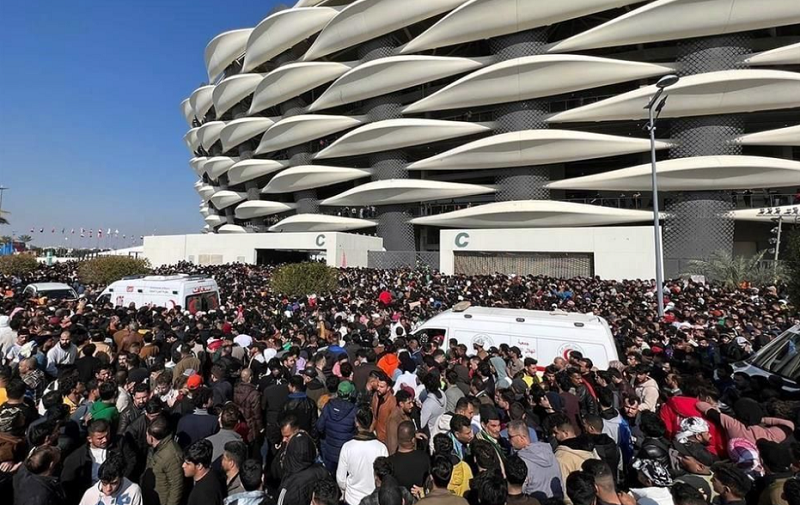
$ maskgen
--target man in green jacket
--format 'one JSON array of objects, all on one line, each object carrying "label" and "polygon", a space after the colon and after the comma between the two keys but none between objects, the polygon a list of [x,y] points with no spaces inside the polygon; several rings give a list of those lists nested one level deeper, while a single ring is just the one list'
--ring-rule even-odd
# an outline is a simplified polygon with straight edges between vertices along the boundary
[{"label": "man in green jacket", "polygon": [[146,468],[141,480],[141,484],[144,505],[179,505],[182,501],[184,489],[183,456],[182,451],[174,440],[167,419],[162,416],[152,421],[147,430],[147,443],[150,447],[148,454]]}]

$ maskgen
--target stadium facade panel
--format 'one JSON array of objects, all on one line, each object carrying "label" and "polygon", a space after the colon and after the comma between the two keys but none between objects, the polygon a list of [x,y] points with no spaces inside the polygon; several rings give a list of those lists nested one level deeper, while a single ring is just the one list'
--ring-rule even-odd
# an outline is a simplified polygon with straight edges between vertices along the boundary
[{"label": "stadium facade panel", "polygon": [[[651,205],[647,104],[657,91],[656,80],[670,73],[681,79],[665,91],[669,99],[660,115],[655,146],[663,195],[666,249],[680,261],[733,247],[733,219],[747,219],[735,192],[794,195],[800,183],[800,4],[795,0],[570,0],[566,2],[499,0],[300,0],[296,5],[253,20],[253,26],[217,34],[204,51],[208,82],[189,92],[179,109],[190,127],[183,140],[191,153],[189,164],[195,175],[205,233],[329,232],[352,231],[380,235],[388,252],[427,249],[441,228],[511,228],[615,226],[647,222]],[[702,251],[677,243],[691,240],[698,222],[724,231]],[[794,212],[792,197],[769,200]]]}]

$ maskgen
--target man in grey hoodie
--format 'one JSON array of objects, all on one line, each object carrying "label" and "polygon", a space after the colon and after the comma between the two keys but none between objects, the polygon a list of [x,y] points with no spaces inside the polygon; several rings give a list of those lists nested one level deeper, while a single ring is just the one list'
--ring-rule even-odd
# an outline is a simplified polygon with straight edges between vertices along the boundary
[{"label": "man in grey hoodie", "polygon": [[523,420],[513,420],[507,426],[509,440],[516,453],[526,464],[528,471],[528,475],[522,490],[526,494],[534,497],[540,500],[552,497],[562,498],[563,490],[561,479],[561,471],[551,446],[543,442],[531,442],[527,425]]}]

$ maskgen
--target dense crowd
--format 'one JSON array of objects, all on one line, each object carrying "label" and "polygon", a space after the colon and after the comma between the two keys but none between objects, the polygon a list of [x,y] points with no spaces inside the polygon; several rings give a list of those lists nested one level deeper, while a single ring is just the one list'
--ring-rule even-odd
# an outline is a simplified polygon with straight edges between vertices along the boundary
[{"label": "dense crowd", "polygon": [[[707,505],[800,505],[800,444],[795,441],[800,397],[783,376],[736,373],[734,367],[800,321],[780,286],[727,290],[689,280],[671,281],[665,287],[666,316],[657,318],[654,282],[512,276],[446,276],[428,270],[341,270],[337,292],[289,298],[268,290],[269,267],[238,265],[203,267],[185,264],[159,269],[159,273],[203,273],[214,277],[221,289],[220,306],[205,313],[149,306],[116,306],[95,302],[101,286],[83,286],[77,279],[75,263],[40,268],[26,277],[0,276],[0,496],[14,505],[340,505],[559,505]],[[593,313],[607,320],[621,358],[602,370],[579,352],[533,359],[514,346],[467,346],[447,336],[416,332],[423,321],[465,300],[479,306]],[[46,280],[70,283],[81,296],[74,302],[22,297],[26,283]],[[778,351],[785,362],[797,360],[796,338]]]}]

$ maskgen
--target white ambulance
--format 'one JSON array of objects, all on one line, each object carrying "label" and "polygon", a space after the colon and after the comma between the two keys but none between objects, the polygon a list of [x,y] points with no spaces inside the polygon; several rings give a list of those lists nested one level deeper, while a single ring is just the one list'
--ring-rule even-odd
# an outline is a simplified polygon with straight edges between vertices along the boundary
[{"label": "white ambulance", "polygon": [[552,363],[555,357],[567,358],[570,351],[578,351],[592,360],[598,369],[607,369],[609,361],[618,360],[618,353],[608,324],[603,318],[590,314],[571,313],[560,311],[553,312],[469,306],[469,302],[463,302],[427,321],[413,333],[421,342],[436,336],[442,336],[445,347],[451,337],[468,347],[469,353],[474,353],[473,344],[480,343],[488,351],[490,347],[498,347],[502,344],[519,347],[523,358],[530,357],[537,359],[540,368]]},{"label": "white ambulance", "polygon": [[134,303],[137,308],[142,306],[149,305],[173,308],[177,306],[192,313],[199,311],[206,312],[219,307],[220,301],[219,289],[215,280],[207,276],[199,275],[178,274],[165,276],[134,276],[124,278],[109,285],[98,297],[98,303],[111,303],[116,306],[127,306]]}]

